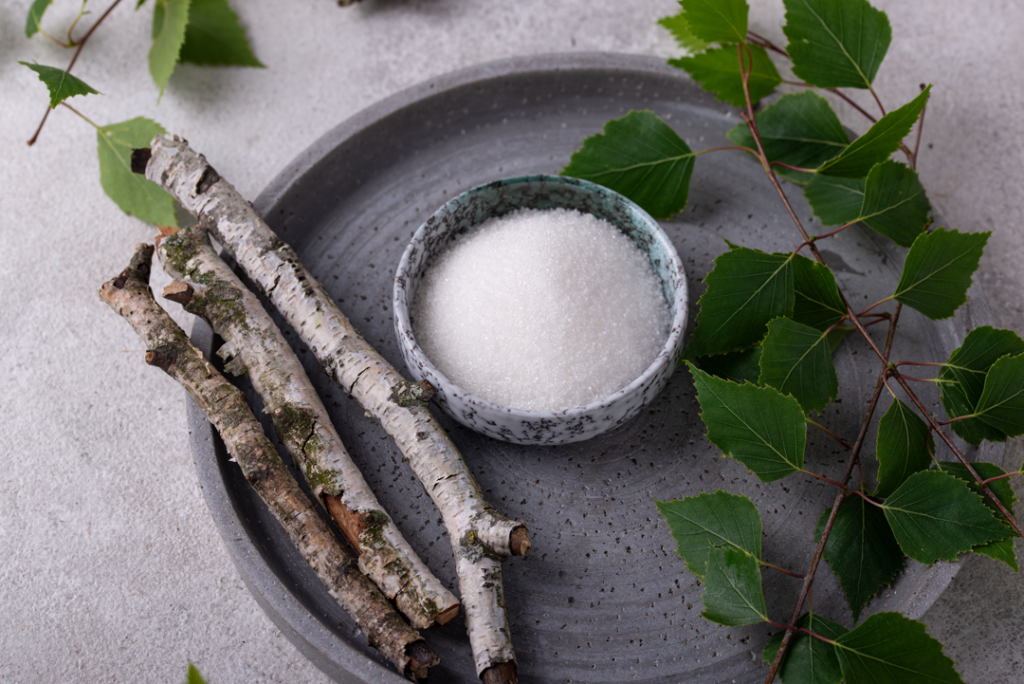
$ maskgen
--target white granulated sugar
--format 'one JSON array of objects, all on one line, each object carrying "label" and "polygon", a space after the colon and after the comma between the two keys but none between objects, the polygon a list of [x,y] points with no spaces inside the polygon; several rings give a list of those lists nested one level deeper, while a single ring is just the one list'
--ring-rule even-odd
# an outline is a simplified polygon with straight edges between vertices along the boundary
[{"label": "white granulated sugar", "polygon": [[530,411],[562,409],[585,405],[613,394],[641,375],[656,358],[668,335],[670,316],[662,287],[647,258],[623,233],[606,221],[576,210],[522,210],[485,222],[466,235],[454,240],[425,273],[414,306],[414,329],[418,343],[435,366],[454,383],[474,395],[500,405]]}]

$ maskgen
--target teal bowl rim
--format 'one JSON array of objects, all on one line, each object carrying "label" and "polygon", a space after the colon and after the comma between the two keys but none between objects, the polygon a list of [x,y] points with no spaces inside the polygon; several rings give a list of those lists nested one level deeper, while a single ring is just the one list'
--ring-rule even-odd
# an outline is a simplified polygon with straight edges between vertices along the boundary
[{"label": "teal bowl rim", "polygon": [[[656,219],[632,200],[609,188],[583,179],[567,176],[533,174],[504,178],[475,186],[454,197],[443,205],[418,227],[402,255],[396,274],[393,295],[394,325],[399,345],[413,355],[436,376],[458,391],[464,399],[485,409],[526,420],[534,420],[547,417],[570,418],[607,407],[624,397],[636,391],[666,363],[677,363],[681,357],[688,310],[688,289],[685,270],[674,246]],[[469,392],[450,379],[431,362],[416,340],[410,318],[408,297],[417,293],[419,282],[414,290],[398,286],[401,278],[408,282],[411,258],[417,246],[423,242],[430,219],[439,219],[456,208],[465,197],[482,191],[523,183],[546,182],[571,185],[621,201],[648,224],[653,239],[661,244],[671,266],[670,271],[679,274],[679,286],[673,289],[673,301],[669,303],[673,310],[669,333],[656,358],[641,374],[620,390],[585,405],[558,409],[531,411],[499,405]]]}]

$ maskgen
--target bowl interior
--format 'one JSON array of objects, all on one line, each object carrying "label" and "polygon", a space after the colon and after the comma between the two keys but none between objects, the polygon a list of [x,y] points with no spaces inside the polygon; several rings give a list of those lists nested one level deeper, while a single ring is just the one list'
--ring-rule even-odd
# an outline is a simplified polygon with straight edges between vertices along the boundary
[{"label": "bowl interior", "polygon": [[[398,270],[395,303],[396,326],[404,344],[411,345],[411,351],[437,375],[448,380],[433,364],[415,341],[415,317],[413,308],[420,281],[436,257],[443,252],[452,239],[469,231],[479,224],[522,208],[578,210],[608,221],[624,233],[646,254],[653,269],[663,286],[663,293],[670,308],[670,332],[661,353],[641,376],[612,396],[618,395],[647,376],[654,367],[664,363],[667,354],[676,363],[681,352],[680,338],[685,325],[686,305],[686,281],[680,261],[673,247],[654,219],[637,205],[619,194],[591,182],[568,177],[539,175],[504,179],[473,188],[446,203],[418,229],[403,258]],[[479,397],[473,397],[482,405],[498,406]],[[610,398],[600,398],[587,406],[603,403]],[[520,411],[524,414],[545,413],[541,412]]]}]

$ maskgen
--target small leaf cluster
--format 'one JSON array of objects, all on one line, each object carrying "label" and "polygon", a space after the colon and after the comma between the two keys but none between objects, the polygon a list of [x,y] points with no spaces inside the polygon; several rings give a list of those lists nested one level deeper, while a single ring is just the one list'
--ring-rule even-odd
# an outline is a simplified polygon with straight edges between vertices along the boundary
[{"label": "small leaf cluster", "polygon": [[[709,440],[766,483],[803,473],[839,486],[838,508],[822,511],[814,539],[840,583],[856,623],[869,601],[901,574],[908,558],[929,565],[975,551],[1017,569],[1014,524],[1006,514],[1016,502],[1007,474],[992,464],[937,459],[935,434],[942,429],[881,351],[879,373],[893,397],[877,426],[875,487],[862,478],[858,488],[806,470],[807,429],[821,426],[811,418],[838,398],[839,382],[832,356],[844,338],[855,329],[867,338],[864,321],[895,323],[902,305],[936,321],[950,317],[963,305],[990,234],[931,227],[931,205],[915,170],[917,153],[903,142],[921,117],[931,92],[929,86],[900,107],[885,111],[872,86],[893,37],[887,16],[864,0],[786,0],[785,50],[750,31],[744,0],[680,0],[681,13],[661,21],[689,55],[672,61],[722,101],[744,108],[743,122],[727,133],[731,146],[694,151],[655,113],[633,111],[584,141],[562,173],[595,181],[623,193],[657,218],[668,218],[685,208],[698,155],[736,148],[754,156],[784,198],[776,173],[800,188],[820,224],[839,228],[804,240],[789,253],[770,253],[728,241],[708,274],[685,357]],[[764,622],[797,630],[779,672],[784,682],[960,682],[952,663],[918,623],[894,613],[873,614],[851,630],[816,614],[806,612],[796,625],[777,624],[767,616],[760,572],[771,564],[761,558],[761,519],[753,503],[742,496],[719,491],[656,504],[668,522],[680,556],[705,585],[703,617],[730,627]],[[973,330],[943,364],[936,379],[952,431],[971,445],[1024,434],[1024,341],[1014,332],[985,326]],[[852,309],[832,271],[820,259],[816,243],[857,224],[907,249],[900,278],[891,295],[860,313]],[[870,91],[880,110],[864,134],[852,139],[821,92],[847,98],[840,87]],[[769,52],[785,57],[802,90],[778,96],[755,113],[754,105],[783,82]],[[889,388],[889,377],[899,379],[915,410]],[[765,659],[772,661],[783,642],[782,631],[765,648]],[[888,302],[896,302],[896,311],[881,311]],[[800,254],[806,247],[817,259]]]},{"label": "small leaf cluster", "polygon": [[[205,65],[263,67],[252,51],[245,33],[227,0],[153,0],[152,45],[148,55],[150,74],[162,95],[178,63],[183,62]],[[130,157],[133,148],[148,147],[153,136],[167,132],[158,123],[143,117],[103,126],[95,124],[77,111],[72,110],[96,128],[101,185],[108,196],[125,212],[155,225],[176,226],[174,199],[155,184],[131,172]],[[51,110],[73,97],[101,93],[66,70],[50,66],[20,62],[37,74],[48,90]],[[79,20],[86,14],[84,1],[81,12],[67,31],[68,41],[63,42],[46,33],[42,26],[44,14],[54,0],[35,0],[29,10],[24,31],[27,38],[40,34],[67,48],[82,48],[85,41],[107,14],[102,15],[78,43],[73,40],[72,34]],[[136,11],[143,6],[147,0],[138,0]]]}]

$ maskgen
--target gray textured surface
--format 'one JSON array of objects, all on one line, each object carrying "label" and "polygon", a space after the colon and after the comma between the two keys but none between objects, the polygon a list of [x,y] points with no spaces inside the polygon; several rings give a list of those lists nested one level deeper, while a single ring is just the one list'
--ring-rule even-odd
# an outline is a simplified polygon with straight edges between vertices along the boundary
[{"label": "gray textured surface", "polygon": [[[5,85],[0,173],[0,405],[8,419],[0,438],[5,460],[0,485],[0,602],[6,613],[0,632],[0,682],[173,681],[183,675],[188,658],[198,663],[212,683],[327,681],[268,621],[240,582],[207,513],[190,458],[181,390],[141,361],[141,347],[129,329],[99,302],[94,289],[124,266],[135,242],[152,237],[149,229],[115,209],[98,188],[93,129],[64,110],[55,112],[36,147],[24,146],[45,106],[43,86],[16,59],[63,66],[69,56],[39,37],[27,42],[21,33],[29,1],[10,2],[0,15],[0,77]],[[469,0],[364,0],[360,6],[340,10],[329,0],[235,2],[266,70],[179,68],[159,105],[145,69],[149,7],[136,14],[123,2],[84,51],[75,73],[106,94],[76,102],[99,124],[146,115],[190,139],[247,196],[253,197],[296,155],[337,122],[404,87],[458,68],[507,56],[574,50],[673,55],[671,41],[653,21],[675,10],[672,0],[473,2]],[[934,204],[953,226],[996,232],[981,274],[997,323],[1024,329],[1022,203],[1024,98],[1017,70],[1023,59],[1024,8],[1008,0],[982,3],[884,1],[894,28],[894,42],[877,81],[883,99],[905,101],[921,81],[934,83],[921,176]],[[971,561],[926,619],[971,683],[1020,682],[1024,644],[1024,579],[984,559]],[[752,28],[779,39],[782,3],[753,1]],[[78,3],[58,0],[46,20],[56,27],[74,13]],[[1019,444],[1010,453],[1020,463]]]}]

